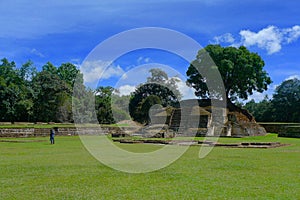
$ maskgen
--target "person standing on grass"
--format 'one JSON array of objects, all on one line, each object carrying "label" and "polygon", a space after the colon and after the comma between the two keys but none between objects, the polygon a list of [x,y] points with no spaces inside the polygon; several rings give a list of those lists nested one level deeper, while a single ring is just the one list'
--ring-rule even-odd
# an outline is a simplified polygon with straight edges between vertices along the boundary
[{"label": "person standing on grass", "polygon": [[54,140],[55,132],[53,128],[50,130],[50,140],[51,144],[54,144]]}]

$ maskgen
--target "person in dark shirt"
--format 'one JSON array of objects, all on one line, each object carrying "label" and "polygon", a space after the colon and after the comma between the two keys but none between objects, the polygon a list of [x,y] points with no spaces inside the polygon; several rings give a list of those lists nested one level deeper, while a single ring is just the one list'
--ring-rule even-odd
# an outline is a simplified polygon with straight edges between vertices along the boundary
[{"label": "person in dark shirt", "polygon": [[51,144],[54,144],[54,140],[55,132],[53,128],[50,130],[50,140]]}]

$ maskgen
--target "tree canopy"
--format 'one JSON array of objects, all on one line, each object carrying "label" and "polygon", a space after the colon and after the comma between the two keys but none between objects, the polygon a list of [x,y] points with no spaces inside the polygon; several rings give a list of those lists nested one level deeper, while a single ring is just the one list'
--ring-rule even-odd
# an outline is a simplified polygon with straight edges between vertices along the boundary
[{"label": "tree canopy", "polygon": [[38,72],[32,61],[28,61],[18,68],[14,62],[9,62],[5,57],[0,65],[0,117],[1,121],[9,121],[13,122],[18,121],[38,121],[47,122],[51,121],[60,122],[72,122],[72,88],[76,78],[80,73],[76,66],[70,63],[64,63],[59,67],[54,66],[53,64],[49,62],[45,64],[40,72]]},{"label": "tree canopy", "polygon": [[[225,91],[225,97],[223,96],[220,98],[227,98],[227,100],[231,102],[238,98],[247,99],[249,95],[252,95],[254,91],[263,92],[272,81],[265,70],[263,70],[264,62],[258,54],[250,52],[246,47],[242,46],[238,48],[234,47],[222,47],[219,45],[209,45],[202,49],[201,49],[196,57],[196,60],[192,61],[186,73],[188,77],[187,83],[197,91],[194,94],[202,98],[211,98],[215,96],[215,91],[209,91],[207,85],[207,81],[212,78],[199,73],[199,71],[206,70],[206,71],[218,69],[223,80]],[[207,61],[207,52],[214,62],[214,63]]]},{"label": "tree canopy", "polygon": [[246,103],[244,107],[248,110],[253,114],[257,121],[264,122],[300,122],[300,80],[296,78],[293,79],[285,80],[277,87],[273,95],[273,98],[269,99],[265,97],[262,101],[256,102],[252,100]]},{"label": "tree canopy", "polygon": [[[225,100],[226,98],[228,108],[231,110],[235,110],[240,112],[247,116],[250,121],[254,117],[247,111],[237,106],[232,102],[238,98],[246,100],[248,96],[253,94],[254,91],[261,92],[267,90],[267,86],[272,82],[266,71],[263,70],[264,62],[258,54],[250,52],[246,47],[242,46],[238,48],[234,47],[222,47],[219,45],[209,45],[199,51],[195,59],[197,60],[192,61],[186,73],[188,77],[187,84],[195,89],[195,95],[201,98]],[[218,81],[220,81],[216,75],[217,71],[220,73],[224,86],[225,91],[223,92],[222,87]],[[215,86],[209,89],[208,87],[208,83]]]},{"label": "tree canopy", "polygon": [[245,104],[244,107],[246,109],[255,117],[256,121],[263,122],[270,122],[274,121],[274,111],[272,103],[272,101],[266,96],[263,100],[259,102],[255,102],[253,99]]},{"label": "tree canopy", "polygon": [[25,105],[26,96],[27,94],[25,90],[25,83],[21,76],[20,77],[20,72],[16,67],[15,63],[14,62],[10,62],[6,59],[2,59],[2,64],[0,64],[0,72],[1,70],[0,79],[0,116],[1,120],[4,120],[13,122],[17,120],[18,108],[21,109],[23,105]]},{"label": "tree canopy", "polygon": [[[49,122],[82,122],[87,123],[91,122],[108,123],[113,123],[129,119],[129,113],[134,120],[144,123],[150,123],[149,111],[155,103],[165,107],[170,106],[178,106],[181,95],[177,87],[178,78],[174,77],[170,78],[163,70],[156,68],[150,70],[150,75],[145,84],[140,85],[130,96],[120,96],[115,89],[109,86],[101,86],[94,90],[83,85],[83,74],[71,63],[64,63],[57,67],[49,62],[44,65],[41,71],[37,70],[31,60],[18,67],[15,63],[4,58],[0,63],[0,121]],[[271,81],[268,75],[263,69],[264,63],[258,55],[250,52],[244,47],[237,48],[231,47],[221,47],[217,45],[209,45],[204,50],[200,50],[195,61],[191,62],[187,73],[189,78],[187,82],[196,89],[196,95],[202,98],[220,98],[219,91],[208,91],[207,84],[207,77],[203,76],[197,69],[214,70],[219,70],[225,86],[227,96],[220,96],[227,99],[230,103],[237,98],[245,99],[255,91],[261,92],[266,90]],[[248,102],[244,107],[254,115],[257,121],[300,122],[300,80],[296,78],[283,81],[276,89],[272,99],[267,98],[257,103],[253,100]],[[215,65],[207,59],[208,52],[215,63]]]},{"label": "tree canopy", "polygon": [[132,93],[129,105],[129,112],[132,118],[136,121],[143,123],[150,123],[148,115],[149,110],[152,106],[156,104],[160,104],[165,107],[168,106],[177,106],[181,97],[181,94],[178,89],[176,83],[176,79],[169,79],[168,75],[163,70],[156,68],[150,70],[151,76],[147,78],[147,82],[141,85]]},{"label": "tree canopy", "polygon": [[272,101],[274,109],[274,114],[277,121],[286,122],[300,122],[300,80],[296,78],[292,79],[290,79],[283,82],[276,88],[275,93],[273,96],[273,100]]}]

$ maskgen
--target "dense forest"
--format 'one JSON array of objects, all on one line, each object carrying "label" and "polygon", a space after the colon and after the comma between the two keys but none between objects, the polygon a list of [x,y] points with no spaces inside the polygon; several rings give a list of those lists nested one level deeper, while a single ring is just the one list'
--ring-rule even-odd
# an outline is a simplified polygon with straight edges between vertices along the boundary
[{"label": "dense forest", "polygon": [[290,79],[283,82],[276,88],[274,93],[272,99],[270,99],[266,96],[262,101],[256,103],[253,99],[243,106],[252,113],[255,117],[257,121],[262,122],[300,122],[300,80],[296,78]]},{"label": "dense forest", "polygon": [[[133,119],[142,123],[147,123],[149,108],[156,103],[165,106],[177,106],[181,96],[176,83],[176,79],[169,78],[165,72],[159,69],[150,69],[150,75],[145,84],[140,85],[130,96],[121,96],[116,89],[109,86],[100,86],[95,89],[87,88],[83,82],[83,75],[73,63],[64,63],[59,66],[55,66],[48,61],[39,72],[31,60],[20,66],[16,66],[15,62],[3,58],[0,64],[0,121],[5,122],[83,122],[90,122],[94,115],[98,122],[102,124],[109,124],[123,120],[130,119],[130,114]],[[250,52],[244,47],[237,48],[231,47],[224,48],[217,45],[210,45],[205,48],[219,65],[220,72],[224,81],[228,102],[236,102],[240,99],[247,100],[254,90],[262,92],[271,81],[266,72],[262,70],[264,63],[258,55]],[[259,102],[252,100],[239,106],[248,110],[259,122],[300,122],[300,79],[294,78],[283,82],[277,87],[271,99],[266,98]],[[194,68],[203,66],[195,60],[187,70],[187,84],[195,89],[195,94],[201,98],[211,98],[203,76]],[[74,112],[78,112],[84,110],[84,115],[74,115]],[[249,67],[243,69],[241,66],[257,66],[249,71]],[[77,86],[78,91],[74,90],[75,81]],[[202,57],[201,50],[197,56]],[[74,116],[82,117],[74,120]],[[251,58],[251,62],[244,57]],[[237,54],[241,59],[236,59]],[[160,84],[153,84],[154,81]]]},{"label": "dense forest", "polygon": [[[100,87],[94,90],[88,88],[83,85],[83,76],[73,63],[64,63],[57,67],[49,62],[44,65],[39,72],[30,60],[18,68],[15,63],[4,58],[1,60],[0,69],[0,121],[5,122],[74,122],[73,115],[72,104],[73,88],[75,81],[82,86],[82,93],[88,98],[88,102],[91,102],[91,95],[95,101],[96,112],[99,123],[114,123],[114,119],[112,115],[112,109],[120,120],[129,118],[128,114],[121,109],[117,109],[117,105],[122,106],[122,101],[126,101],[129,97],[125,96],[120,97],[119,95],[113,93],[113,88],[109,87]],[[111,101],[114,100],[114,109],[111,108]]]}]

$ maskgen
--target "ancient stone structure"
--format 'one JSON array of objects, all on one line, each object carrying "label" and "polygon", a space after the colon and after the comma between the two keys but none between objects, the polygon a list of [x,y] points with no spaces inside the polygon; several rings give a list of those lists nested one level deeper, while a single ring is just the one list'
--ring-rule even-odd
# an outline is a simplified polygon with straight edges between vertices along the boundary
[{"label": "ancient stone structure", "polygon": [[[76,128],[68,127],[70,128],[54,128],[55,130],[55,135],[58,136],[62,136],[84,134],[92,134],[96,135],[103,134],[115,134],[121,132],[121,130],[117,127],[107,127],[99,129],[99,128],[88,127]],[[0,131],[0,137],[35,137],[39,136],[43,137],[46,136],[48,137],[50,132],[50,128],[1,128]]]},{"label": "ancient stone structure", "polygon": [[240,137],[248,136],[265,135],[266,133],[265,129],[258,124],[256,122],[254,118],[250,119],[242,113],[238,111],[220,107],[218,106],[211,106],[211,103],[207,100],[196,100],[198,105],[195,105],[195,100],[186,100],[181,102],[180,103],[180,108],[173,108],[172,112],[167,112],[164,108],[156,111],[152,117],[151,115],[151,124],[161,124],[163,123],[168,125],[169,131],[173,131],[177,134],[187,136],[217,136]]}]

